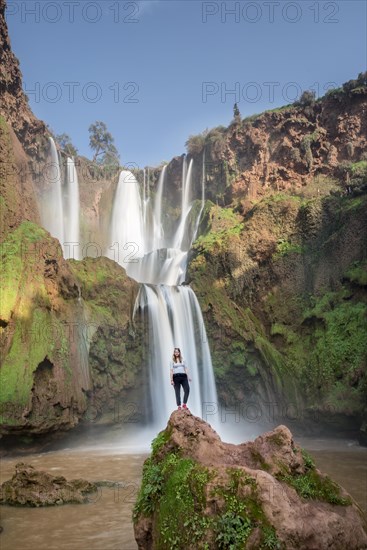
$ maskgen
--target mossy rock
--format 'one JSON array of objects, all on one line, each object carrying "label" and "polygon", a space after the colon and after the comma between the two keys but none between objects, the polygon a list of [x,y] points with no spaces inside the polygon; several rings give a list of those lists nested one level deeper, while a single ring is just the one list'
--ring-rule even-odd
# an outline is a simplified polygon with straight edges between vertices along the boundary
[{"label": "mossy rock", "polygon": [[[340,549],[346,547],[358,550],[367,540],[367,535],[359,508],[343,489],[316,469],[311,457],[295,444],[288,429],[284,425],[249,442],[237,446],[223,443],[207,423],[185,411],[177,411],[171,414],[166,430],[162,431],[152,443],[152,455],[144,462],[142,482],[133,513],[135,535],[139,548],[153,548],[159,550],[204,548],[263,550],[271,548],[281,550],[288,548],[310,546],[324,550],[333,547]],[[328,519],[337,518],[337,525]],[[340,530],[340,522],[343,522],[343,535]],[[310,520],[304,523],[305,513]]]},{"label": "mossy rock", "polygon": [[82,413],[86,401],[81,387],[88,388],[88,373],[82,371],[77,339],[71,337],[71,330],[79,321],[78,287],[63,258],[59,243],[43,229],[31,222],[25,221],[9,234],[2,245],[2,260],[3,268],[0,281],[0,290],[2,297],[0,313],[1,325],[1,343],[3,358],[0,389],[1,422],[5,433],[21,430],[37,433],[55,429],[60,425],[67,427],[75,425],[78,415]]}]

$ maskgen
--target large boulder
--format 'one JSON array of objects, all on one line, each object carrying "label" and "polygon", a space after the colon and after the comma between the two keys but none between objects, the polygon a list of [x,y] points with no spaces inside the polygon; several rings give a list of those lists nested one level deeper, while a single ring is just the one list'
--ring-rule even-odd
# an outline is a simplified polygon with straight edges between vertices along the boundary
[{"label": "large boulder", "polygon": [[166,429],[157,436],[152,445],[153,452],[144,465],[142,483],[134,510],[134,530],[139,549],[179,549],[210,548],[257,549],[262,548],[324,550],[367,549],[367,525],[361,509],[345,491],[315,467],[310,456],[293,442],[291,431],[283,425],[259,437],[255,441],[236,445],[224,443],[207,423],[185,411],[176,411],[171,415]]}]

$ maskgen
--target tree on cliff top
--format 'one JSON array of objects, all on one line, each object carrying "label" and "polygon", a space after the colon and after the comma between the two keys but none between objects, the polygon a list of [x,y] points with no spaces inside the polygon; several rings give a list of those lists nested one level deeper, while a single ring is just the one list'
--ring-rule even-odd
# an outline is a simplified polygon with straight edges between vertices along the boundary
[{"label": "tree on cliff top", "polygon": [[298,101],[295,102],[295,105],[304,106],[311,106],[315,104],[316,100],[316,92],[313,90],[304,90]]},{"label": "tree on cliff top", "polygon": [[72,144],[71,139],[69,135],[65,133],[62,134],[54,136],[57,143],[65,153],[66,155],[74,157],[77,156],[78,151],[77,151],[76,147]]},{"label": "tree on cliff top", "polygon": [[119,155],[115,146],[114,145],[114,139],[109,131],[108,131],[105,123],[101,121],[97,121],[93,124],[91,124],[88,130],[90,135],[89,145],[93,152],[94,150],[93,162],[97,162],[104,165],[119,165]]}]

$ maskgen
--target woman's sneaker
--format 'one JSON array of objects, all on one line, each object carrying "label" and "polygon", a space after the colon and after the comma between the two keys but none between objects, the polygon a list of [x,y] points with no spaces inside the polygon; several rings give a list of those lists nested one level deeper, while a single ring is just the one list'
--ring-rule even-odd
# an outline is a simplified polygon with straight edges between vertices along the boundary
[{"label": "woman's sneaker", "polygon": [[181,410],[182,407],[180,406],[178,406],[178,410]]},{"label": "woman's sneaker", "polygon": [[189,410],[186,404],[184,403],[182,406],[182,408],[187,410],[188,412]]}]

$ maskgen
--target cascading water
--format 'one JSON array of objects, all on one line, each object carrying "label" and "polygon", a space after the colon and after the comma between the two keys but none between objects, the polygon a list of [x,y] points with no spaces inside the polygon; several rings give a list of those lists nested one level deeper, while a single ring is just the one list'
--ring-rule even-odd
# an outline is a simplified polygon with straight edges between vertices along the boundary
[{"label": "cascading water", "polygon": [[137,263],[145,254],[145,239],[143,221],[143,209],[137,182],[133,174],[129,171],[122,171],[120,175],[113,206],[111,225],[111,243],[107,255],[119,263],[126,269],[126,265],[125,260]]},{"label": "cascading water", "polygon": [[183,163],[183,175],[182,179],[183,183],[182,188],[182,204],[180,222],[175,235],[173,243],[173,248],[178,249],[183,249],[184,244],[185,230],[188,215],[191,209],[191,206],[189,201],[191,192],[192,174],[193,160],[191,159],[188,169],[187,170],[186,163],[186,156]]},{"label": "cascading water", "polygon": [[79,260],[81,256],[80,249],[80,244],[79,213],[80,209],[79,200],[79,189],[77,172],[73,158],[67,158],[67,180],[66,193],[64,197],[64,227],[65,247],[67,256],[77,260]]},{"label": "cascading water", "polygon": [[[183,284],[185,277],[187,264],[188,246],[194,239],[196,235],[187,235],[187,221],[191,206],[190,201],[192,173],[192,160],[187,169],[185,160],[183,169],[182,188],[182,211],[177,229],[172,236],[166,236],[162,219],[162,204],[164,185],[165,167],[160,176],[154,207],[150,216],[146,213],[146,224],[143,223],[144,202],[140,201],[139,184],[131,173],[122,172],[116,193],[111,226],[110,251],[115,252],[117,242],[120,250],[124,249],[127,243],[136,242],[136,256],[127,263],[120,253],[118,260],[130,276],[142,284],[135,306],[135,314],[139,309],[148,320],[150,399],[150,409],[151,424],[155,430],[162,429],[165,425],[170,414],[176,407],[174,392],[170,384],[169,365],[173,349],[176,345],[182,349],[191,377],[189,406],[193,413],[200,416],[206,403],[218,403],[209,347],[207,342],[204,324],[200,308],[195,295],[191,288]],[[199,220],[195,220],[195,224],[191,224],[197,231]],[[202,192],[202,208],[204,199]]]},{"label": "cascading water", "polygon": [[54,237],[58,239],[64,252],[64,214],[62,192],[61,172],[57,150],[54,140],[50,137],[50,162],[47,166],[47,172],[48,188],[42,195],[40,199],[40,208],[41,222],[44,228]]},{"label": "cascading water", "polygon": [[158,250],[164,246],[162,242],[164,233],[163,234],[162,218],[161,214],[162,200],[163,188],[165,176],[166,168],[166,164],[163,168],[159,178],[156,198],[154,208],[154,221],[153,244],[153,250]]},{"label": "cascading water", "polygon": [[48,167],[48,189],[42,193],[40,199],[40,212],[42,225],[51,235],[59,240],[62,248],[64,257],[69,258],[80,259],[79,213],[80,209],[79,202],[79,190],[77,174],[73,159],[68,158],[66,166],[66,185],[62,185],[61,171],[59,158],[54,140],[50,136],[50,151],[51,161]]}]

